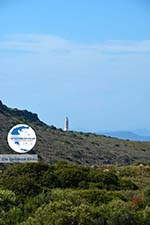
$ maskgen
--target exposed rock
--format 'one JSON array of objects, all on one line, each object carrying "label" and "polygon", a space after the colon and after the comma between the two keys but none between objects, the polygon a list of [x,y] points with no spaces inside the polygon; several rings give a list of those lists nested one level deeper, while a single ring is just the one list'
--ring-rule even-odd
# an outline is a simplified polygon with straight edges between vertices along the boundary
[{"label": "exposed rock", "polygon": [[9,108],[3,104],[1,100],[0,101],[0,112],[3,112],[3,110],[7,110]]},{"label": "exposed rock", "polygon": [[15,108],[15,109],[8,108],[7,106],[3,104],[1,100],[0,101],[0,113],[9,115],[17,117],[21,118],[20,117],[29,122],[37,122],[43,124],[44,124],[43,122],[39,120],[38,115],[35,113],[30,112],[26,110],[19,110]]},{"label": "exposed rock", "polygon": [[14,116],[23,117],[29,121],[33,122],[37,122],[38,121],[39,122],[40,121],[37,114],[35,113],[30,112],[26,110],[22,110],[14,109],[13,108],[12,113]]}]

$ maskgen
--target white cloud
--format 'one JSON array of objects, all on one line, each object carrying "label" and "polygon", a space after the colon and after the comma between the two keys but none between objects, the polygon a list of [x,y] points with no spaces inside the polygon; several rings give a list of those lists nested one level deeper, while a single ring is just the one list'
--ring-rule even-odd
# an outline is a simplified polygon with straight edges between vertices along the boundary
[{"label": "white cloud", "polygon": [[49,54],[53,53],[58,54],[67,54],[76,53],[85,54],[89,53],[94,54],[92,53],[99,54],[145,54],[150,53],[150,40],[136,41],[122,41],[118,40],[114,41],[109,41],[101,42],[97,44],[87,44],[77,43],[70,40],[66,40],[60,37],[50,35],[30,34],[18,34],[14,35],[8,35],[3,37],[0,42],[0,50],[7,51],[20,51],[25,52],[23,51],[42,54],[40,53]]}]

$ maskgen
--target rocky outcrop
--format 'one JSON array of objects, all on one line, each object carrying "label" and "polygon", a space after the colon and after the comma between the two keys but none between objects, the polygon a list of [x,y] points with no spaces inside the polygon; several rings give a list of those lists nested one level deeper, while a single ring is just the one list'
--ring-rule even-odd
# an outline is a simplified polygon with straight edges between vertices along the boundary
[{"label": "rocky outcrop", "polygon": [[0,101],[0,113],[13,116],[14,117],[22,118],[23,119],[28,121],[29,122],[37,122],[43,124],[44,124],[43,122],[39,120],[38,115],[35,113],[30,112],[26,110],[19,110],[15,108],[15,109],[8,108],[7,106],[3,104],[1,100]]},{"label": "rocky outcrop", "polygon": [[31,122],[40,122],[40,121],[37,114],[35,113],[30,112],[26,110],[23,110],[13,109],[11,113],[13,113],[11,114],[18,117],[22,117],[26,119]]},{"label": "rocky outcrop", "polygon": [[1,100],[0,101],[0,112],[2,113],[7,110],[8,110],[8,107],[3,104]]}]

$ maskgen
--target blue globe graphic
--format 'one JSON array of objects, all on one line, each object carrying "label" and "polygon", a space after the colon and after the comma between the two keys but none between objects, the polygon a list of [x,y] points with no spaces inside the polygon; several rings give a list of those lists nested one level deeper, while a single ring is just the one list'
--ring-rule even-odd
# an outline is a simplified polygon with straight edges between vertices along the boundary
[{"label": "blue globe graphic", "polygon": [[36,140],[36,135],[34,131],[30,126],[24,124],[20,124],[15,126],[9,131],[7,139],[8,141],[8,143],[11,149],[12,149],[16,152],[21,153],[25,153],[29,151],[35,146]]}]

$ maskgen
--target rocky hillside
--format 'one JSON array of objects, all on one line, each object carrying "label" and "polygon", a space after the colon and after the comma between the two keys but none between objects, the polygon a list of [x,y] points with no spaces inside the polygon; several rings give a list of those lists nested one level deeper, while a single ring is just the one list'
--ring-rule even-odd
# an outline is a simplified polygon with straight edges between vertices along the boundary
[{"label": "rocky hillside", "polygon": [[116,139],[91,133],[73,132],[74,131],[66,132],[62,131],[61,129],[57,129],[53,126],[49,126],[39,120],[38,115],[25,110],[12,109],[6,106],[0,101],[0,154],[5,153],[15,154],[9,147],[7,143],[7,134],[11,127],[20,123],[24,123],[29,125],[36,131],[37,137],[37,143],[32,152],[36,152],[42,160],[50,163],[54,163],[60,160],[64,160],[68,162],[72,162],[80,164],[91,165],[110,164],[129,164],[133,163],[150,161],[150,142],[134,142]]}]

